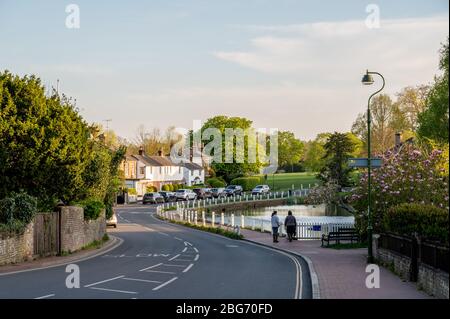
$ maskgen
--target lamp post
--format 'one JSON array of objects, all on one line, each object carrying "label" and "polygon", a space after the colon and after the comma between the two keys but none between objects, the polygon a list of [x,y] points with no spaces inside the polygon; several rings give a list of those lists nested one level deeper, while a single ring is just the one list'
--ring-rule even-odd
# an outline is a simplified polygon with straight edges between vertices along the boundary
[{"label": "lamp post", "polygon": [[366,74],[363,76],[362,83],[364,85],[372,85],[374,82],[372,75],[379,75],[382,79],[382,87],[371,95],[368,100],[367,115],[368,141],[367,145],[368,147],[368,225],[367,229],[368,235],[368,254],[367,263],[373,263],[372,237],[373,231],[372,221],[371,206],[371,129],[370,131],[371,123],[371,119],[370,104],[371,98],[377,94],[382,91],[385,85],[385,79],[381,74],[377,72],[373,72],[366,70]]}]

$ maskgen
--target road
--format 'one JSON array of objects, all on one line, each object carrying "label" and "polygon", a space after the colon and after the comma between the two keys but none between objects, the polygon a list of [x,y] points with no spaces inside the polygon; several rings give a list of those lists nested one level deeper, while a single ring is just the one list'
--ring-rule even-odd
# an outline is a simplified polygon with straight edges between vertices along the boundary
[{"label": "road", "polygon": [[311,298],[311,287],[307,267],[302,259],[243,241],[239,241],[177,225],[169,224],[156,218],[154,206],[133,205],[117,209],[119,224],[117,229],[109,229],[110,234],[124,240],[120,246],[102,255],[76,263],[80,271],[80,288],[66,288],[66,265],[56,267],[0,276],[0,298],[135,298],[140,299],[151,298],[190,299],[195,298],[214,299],[233,298],[256,299],[260,298],[274,299]]}]

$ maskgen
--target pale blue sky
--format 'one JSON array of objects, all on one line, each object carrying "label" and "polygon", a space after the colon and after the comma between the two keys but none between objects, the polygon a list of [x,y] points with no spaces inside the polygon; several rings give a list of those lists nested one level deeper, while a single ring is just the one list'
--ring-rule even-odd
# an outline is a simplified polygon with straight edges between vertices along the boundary
[{"label": "pale blue sky", "polygon": [[[138,126],[143,123],[148,129],[155,127],[163,129],[169,125],[190,128],[193,120],[220,114],[249,117],[257,127],[291,130],[302,139],[312,138],[319,132],[349,130],[357,112],[362,112],[370,89],[360,86],[360,78],[366,67],[383,73],[387,80],[386,92],[394,93],[404,86],[431,82],[437,70],[438,49],[448,34],[448,0],[346,1],[255,0],[113,1],[30,1],[0,0],[0,68],[19,74],[37,73],[47,86],[55,85],[59,77],[61,91],[75,98],[86,120],[100,122],[105,119],[112,119],[110,126],[120,135],[132,139]],[[380,7],[381,29],[368,29],[364,24],[367,14],[365,8],[372,2]],[[79,4],[81,29],[67,29],[65,6],[71,3]]]}]

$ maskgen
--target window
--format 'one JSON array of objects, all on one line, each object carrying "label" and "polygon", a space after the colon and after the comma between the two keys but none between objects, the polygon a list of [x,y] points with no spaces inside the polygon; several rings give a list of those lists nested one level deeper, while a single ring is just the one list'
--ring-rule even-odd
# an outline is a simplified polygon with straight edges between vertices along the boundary
[{"label": "window", "polygon": [[140,167],[140,174],[143,175],[145,174],[145,167]]}]

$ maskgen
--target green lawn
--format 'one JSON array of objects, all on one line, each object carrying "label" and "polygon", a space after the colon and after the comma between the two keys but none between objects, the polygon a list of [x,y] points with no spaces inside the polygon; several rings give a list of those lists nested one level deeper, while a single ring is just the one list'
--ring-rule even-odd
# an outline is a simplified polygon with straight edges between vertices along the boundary
[{"label": "green lawn", "polygon": [[302,184],[304,189],[309,187],[309,184],[312,188],[316,183],[320,185],[320,181],[315,178],[316,173],[310,173],[304,172],[306,173],[284,173],[269,175],[268,174],[266,184],[269,185],[272,190],[279,191],[287,190],[291,189],[293,184],[295,189],[300,189]]}]

